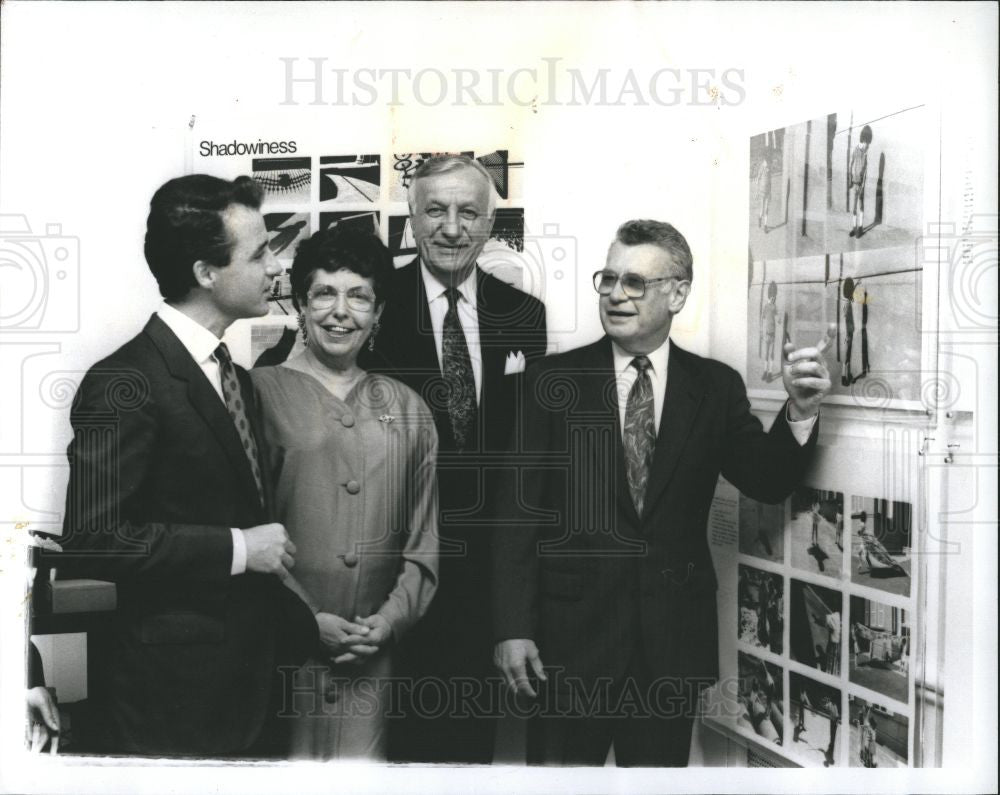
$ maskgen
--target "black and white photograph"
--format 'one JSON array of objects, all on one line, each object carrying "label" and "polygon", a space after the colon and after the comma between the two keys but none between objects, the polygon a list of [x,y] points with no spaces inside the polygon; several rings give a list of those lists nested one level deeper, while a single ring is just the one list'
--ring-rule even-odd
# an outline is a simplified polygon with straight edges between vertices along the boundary
[{"label": "black and white photograph", "polygon": [[739,551],[744,554],[751,555],[780,563],[784,561],[785,515],[785,504],[766,504],[740,494],[739,499]]},{"label": "black and white photograph", "polygon": [[844,629],[843,593],[792,578],[790,588],[790,649],[791,659],[835,677],[841,675],[841,646]]},{"label": "black and white photograph", "polygon": [[865,768],[899,768],[908,766],[909,721],[906,716],[892,711],[878,703],[868,701],[859,696],[851,695],[849,699],[849,766]]},{"label": "black and white photograph", "polygon": [[[153,792],[264,795],[279,792],[765,792],[996,791],[997,617],[997,140],[1000,10],[996,3],[830,3],[404,2],[54,3],[2,0],[0,11],[0,357],[5,390],[0,435],[0,793]],[[99,180],[67,178],[97,160],[108,164]]]},{"label": "black and white photograph", "polygon": [[252,162],[252,177],[262,188],[269,203],[279,204],[308,202],[311,196],[312,176],[312,161],[310,157],[283,157],[279,158],[255,158]]},{"label": "black and white photograph", "polygon": [[851,530],[851,582],[902,596],[909,596],[911,592],[911,572],[913,565],[912,504],[876,498],[852,497],[849,519]]},{"label": "black and white photograph", "polygon": [[340,156],[319,156],[319,202],[356,203],[373,203],[379,200],[381,172],[380,157],[377,153]]},{"label": "black and white photograph", "polygon": [[911,629],[907,610],[857,596],[850,596],[849,617],[849,677],[851,682],[881,693],[905,705],[909,700],[909,681]]},{"label": "black and white photograph", "polygon": [[857,251],[881,248],[910,247],[923,232],[924,204],[923,188],[924,180],[926,128],[926,110],[923,106],[887,108],[883,105],[831,113],[828,117],[829,134],[827,141],[830,170],[825,252]]},{"label": "black and white photograph", "polygon": [[740,564],[738,584],[738,602],[739,614],[738,637],[740,641],[750,646],[767,649],[776,654],[781,654],[783,646],[784,610],[784,582],[781,575]]},{"label": "black and white photograph", "polygon": [[811,767],[833,767],[840,764],[840,750],[844,741],[842,729],[843,721],[840,690],[793,671],[789,678],[789,697],[792,726],[791,742],[787,746],[803,760],[804,764]]},{"label": "black and white photograph", "polygon": [[844,498],[843,493],[815,488],[803,487],[795,491],[790,498],[789,541],[791,548],[791,564],[798,569],[840,580],[844,567],[844,554],[847,542],[844,535]]},{"label": "black and white photograph", "polygon": [[740,651],[738,660],[739,676],[739,702],[743,710],[737,721],[738,725],[779,746],[783,743],[784,721],[783,675],[782,668]]}]

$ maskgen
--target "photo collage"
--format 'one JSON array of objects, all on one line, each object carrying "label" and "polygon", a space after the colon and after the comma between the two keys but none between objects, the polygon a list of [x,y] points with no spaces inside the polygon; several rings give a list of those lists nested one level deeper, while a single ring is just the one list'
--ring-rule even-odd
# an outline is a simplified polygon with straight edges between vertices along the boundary
[{"label": "photo collage", "polygon": [[837,332],[827,351],[833,384],[832,401],[871,407],[905,406],[922,400],[922,292],[923,258],[919,250],[924,219],[926,108],[919,107],[852,109],[754,136],[750,141],[750,188],[747,366],[747,387],[752,391],[781,389],[782,346],[789,341],[800,347],[817,344],[832,324]]},{"label": "photo collage", "polygon": [[[250,323],[245,345],[233,343],[235,357],[248,366],[277,365],[301,351],[303,344],[297,328],[289,275],[297,245],[316,231],[344,223],[377,235],[388,245],[397,269],[413,260],[418,254],[410,227],[407,191],[418,166],[436,153],[385,154],[367,152],[343,154],[317,147],[314,153],[301,154],[301,146],[293,157],[213,157],[211,166],[199,158],[199,168],[233,177],[248,173],[264,189],[263,213],[272,251],[284,270],[273,285],[269,316]],[[493,229],[479,259],[480,267],[502,280],[522,288],[524,279],[523,158],[508,150],[483,148],[455,151],[477,159],[492,177],[498,197]]]}]

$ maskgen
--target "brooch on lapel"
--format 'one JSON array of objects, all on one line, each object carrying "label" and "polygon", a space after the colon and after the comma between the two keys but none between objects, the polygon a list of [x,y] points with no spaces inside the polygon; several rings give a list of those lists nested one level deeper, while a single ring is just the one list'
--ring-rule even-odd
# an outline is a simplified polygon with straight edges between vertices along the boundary
[{"label": "brooch on lapel", "polygon": [[392,423],[395,419],[394,415],[387,414],[383,414],[378,417],[379,421],[386,424]]}]

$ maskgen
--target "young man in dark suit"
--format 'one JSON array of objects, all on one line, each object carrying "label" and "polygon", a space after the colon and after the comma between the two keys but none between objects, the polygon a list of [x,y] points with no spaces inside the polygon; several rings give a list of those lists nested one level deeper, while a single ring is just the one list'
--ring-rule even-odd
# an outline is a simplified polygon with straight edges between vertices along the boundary
[{"label": "young man in dark suit", "polygon": [[395,761],[490,763],[492,759],[497,710],[490,654],[492,639],[489,603],[489,535],[496,518],[495,497],[499,460],[508,442],[523,365],[544,355],[547,342],[545,312],[541,302],[484,272],[476,263],[493,226],[496,195],[491,176],[479,163],[465,156],[440,156],[425,161],[415,173],[409,188],[410,220],[420,256],[396,272],[391,283],[369,366],[386,371],[408,384],[426,400],[434,416],[439,436],[438,480],[441,511],[439,588],[429,610],[398,652],[402,717],[390,718],[389,755]]},{"label": "young man in dark suit", "polygon": [[166,182],[152,198],[145,244],[146,259],[165,301],[140,334],[90,369],[79,386],[70,416],[75,436],[68,449],[70,471],[62,543],[64,550],[53,563],[63,575],[113,580],[118,586],[118,606],[111,629],[100,639],[98,657],[87,660],[93,671],[87,718],[76,733],[85,749],[104,753],[226,756],[258,753],[266,723],[280,707],[271,701],[279,664],[298,664],[318,638],[311,612],[281,581],[293,564],[294,549],[282,525],[269,522],[269,488],[260,471],[261,452],[249,380],[219,340],[235,319],[265,315],[272,280],[280,270],[268,247],[259,187],[246,176],[231,182],[196,174]]},{"label": "young man in dark suit", "polygon": [[817,348],[785,349],[784,380],[790,399],[767,434],[752,414],[741,377],[728,366],[684,351],[668,340],[672,319],[685,305],[692,282],[692,257],[684,237],[667,223],[632,220],[619,228],[604,269],[593,275],[606,337],[591,345],[544,359],[528,372],[523,424],[519,425],[515,452],[532,460],[521,468],[522,519],[495,531],[493,582],[496,662],[511,689],[533,698],[539,686],[541,715],[529,728],[529,761],[550,764],[602,765],[612,744],[618,765],[687,765],[694,708],[699,688],[718,676],[716,584],[706,533],[708,514],[719,473],[759,502],[778,503],[794,489],[815,444],[816,409],[831,385],[822,354],[829,337]]}]

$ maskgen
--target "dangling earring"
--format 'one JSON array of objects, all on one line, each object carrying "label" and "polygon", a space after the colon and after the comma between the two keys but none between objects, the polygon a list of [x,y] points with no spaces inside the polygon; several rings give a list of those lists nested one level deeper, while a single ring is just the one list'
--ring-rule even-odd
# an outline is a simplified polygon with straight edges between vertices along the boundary
[{"label": "dangling earring", "polygon": [[297,317],[297,324],[302,336],[303,344],[307,345],[308,341],[307,334],[305,326],[305,319],[303,314],[299,313]]},{"label": "dangling earring", "polygon": [[371,332],[368,341],[368,348],[370,352],[375,352],[375,339],[380,329],[380,321],[376,320],[373,324]]}]

